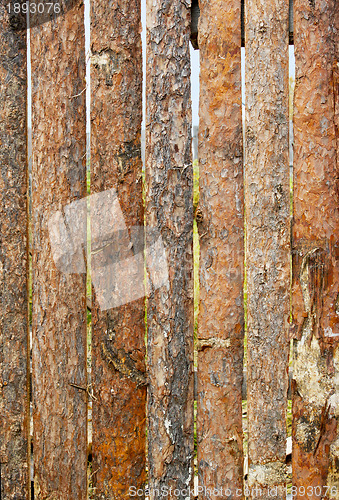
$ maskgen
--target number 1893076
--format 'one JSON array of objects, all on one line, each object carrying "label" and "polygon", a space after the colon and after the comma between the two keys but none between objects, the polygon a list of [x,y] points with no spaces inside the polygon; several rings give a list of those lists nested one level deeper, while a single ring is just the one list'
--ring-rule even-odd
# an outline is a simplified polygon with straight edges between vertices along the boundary
[{"label": "number 1893076", "polygon": [[61,14],[61,7],[59,3],[49,2],[36,2],[28,1],[26,2],[13,2],[8,3],[7,8],[9,14],[20,14],[24,13],[25,14],[29,13],[34,14]]},{"label": "number 1893076", "polygon": [[336,486],[323,486],[317,485],[319,486],[292,486],[290,492],[292,497],[299,496],[312,497],[312,498],[316,497],[323,498],[337,498],[338,491]]}]

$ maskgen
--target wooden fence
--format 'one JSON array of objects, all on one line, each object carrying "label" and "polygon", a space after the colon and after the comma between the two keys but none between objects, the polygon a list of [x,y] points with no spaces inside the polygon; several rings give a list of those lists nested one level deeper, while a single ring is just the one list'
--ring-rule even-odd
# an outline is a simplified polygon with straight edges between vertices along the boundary
[{"label": "wooden fence", "polygon": [[[339,125],[339,6],[337,0],[294,0],[294,17],[286,0],[200,0],[200,18],[192,38],[200,50],[199,205],[194,211],[191,142],[190,62],[191,0],[147,0],[146,165],[143,173],[141,155],[142,90],[141,0],[91,0],[91,152],[90,173],[86,169],[86,68],[84,6],[82,0],[42,2],[3,1],[0,6],[0,444],[0,500],[63,500],[148,498],[152,499],[275,498],[338,498],[339,492],[339,213],[338,129]],[[115,261],[147,250],[161,244],[166,259],[154,270],[145,269],[145,296],[137,296],[133,279],[126,284],[133,297],[113,307],[102,307],[102,296],[111,299],[110,278],[103,257],[107,246],[113,245]],[[30,33],[32,84],[32,198],[28,200],[26,10],[31,8]],[[289,42],[293,30],[296,74],[294,101],[294,153],[293,180],[289,168]],[[56,259],[54,245],[50,223],[59,214],[69,234],[81,244],[70,256],[67,237],[58,242],[63,264]],[[194,266],[193,237],[196,222],[200,245],[200,289],[198,330],[194,331]],[[246,50],[245,78],[246,92],[245,131],[243,135],[241,84],[241,40]],[[287,411],[292,403],[292,477],[286,459]],[[103,236],[111,216],[118,238]],[[97,211],[102,193],[106,193],[104,212]],[[243,395],[245,362],[247,375],[247,399]],[[133,244],[132,228],[143,228]],[[72,219],[73,207],[85,209]],[[117,280],[118,297],[125,285]],[[166,282],[159,280],[166,266]],[[91,270],[93,287],[87,288]],[[292,376],[290,404],[289,370]]]}]

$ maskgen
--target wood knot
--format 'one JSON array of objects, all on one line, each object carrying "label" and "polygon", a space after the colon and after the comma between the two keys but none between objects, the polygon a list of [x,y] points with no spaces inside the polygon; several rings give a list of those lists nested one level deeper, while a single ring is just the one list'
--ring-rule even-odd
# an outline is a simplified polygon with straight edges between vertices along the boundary
[{"label": "wood knot", "polygon": [[136,383],[137,388],[148,385],[147,375],[136,368],[136,364],[129,354],[122,349],[117,349],[112,345],[110,345],[106,342],[101,344],[103,354],[109,364],[113,365],[114,369],[118,371],[121,375],[132,380]]},{"label": "wood knot", "polygon": [[258,29],[258,33],[262,36],[263,35],[267,32],[267,26],[264,21],[260,21]]},{"label": "wood knot", "polygon": [[203,217],[203,213],[200,207],[198,206],[197,206],[194,213],[194,217],[196,220],[198,225],[202,223],[204,219]]}]

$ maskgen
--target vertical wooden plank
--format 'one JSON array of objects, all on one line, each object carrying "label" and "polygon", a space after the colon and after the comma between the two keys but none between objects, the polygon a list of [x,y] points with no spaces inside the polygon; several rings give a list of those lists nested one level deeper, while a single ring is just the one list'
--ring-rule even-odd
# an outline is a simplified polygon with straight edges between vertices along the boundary
[{"label": "vertical wooden plank", "polygon": [[[222,488],[234,492],[243,488],[242,396],[244,316],[243,298],[244,244],[243,167],[243,151],[241,105],[241,0],[213,1],[202,0],[200,4],[199,40],[200,56],[200,113],[199,136],[200,204],[197,215],[200,238],[200,306],[198,336],[198,417],[197,429],[199,486],[211,490]],[[209,498],[205,490],[199,498]]]},{"label": "vertical wooden plank", "polygon": [[[338,498],[339,487],[338,386],[339,354],[339,246],[338,242],[339,226],[338,142],[339,78],[338,64],[339,48],[339,6],[336,0],[317,1],[295,0],[294,7],[295,31],[296,82],[294,106],[294,210],[293,233],[293,321],[295,334],[293,368],[293,452],[292,456],[293,474],[293,484],[296,488],[296,498],[301,498],[300,486],[307,486],[312,494],[328,498]],[[324,486],[330,487],[326,496]]]},{"label": "vertical wooden plank", "polygon": [[262,490],[262,498],[270,498],[269,487],[277,488],[277,499],[285,498],[286,420],[288,381],[288,357],[289,353],[288,328],[290,297],[290,223],[289,150],[288,136],[289,130],[288,98],[289,94],[288,45],[289,32],[288,28],[289,10],[289,0],[246,0],[245,6],[246,92],[246,152],[245,175],[246,250],[248,299],[248,420],[249,438],[248,442],[249,464],[248,484],[250,489],[257,488]]},{"label": "vertical wooden plank", "polygon": [[[77,218],[67,220],[65,206],[86,196],[86,170],[85,162],[86,140],[85,115],[85,52],[83,3],[78,2],[74,7],[58,17],[39,25],[39,19],[35,18],[31,32],[32,89],[32,147],[33,157],[32,176],[33,182],[32,199],[33,251],[33,345],[32,352],[34,445],[34,477],[35,499],[87,499],[87,443],[86,432],[87,424],[86,329],[86,279],[84,262],[78,268],[84,274],[77,274],[76,266],[66,267],[65,263],[72,260],[74,255],[67,252],[69,240],[53,241],[52,232],[56,238],[59,230],[53,218],[58,210],[61,219],[72,233]],[[56,261],[52,246],[59,243],[65,251],[64,263]],[[79,224],[79,234],[74,234],[74,243],[85,245],[85,237]],[[80,222],[84,214],[80,210],[78,214]]]},{"label": "vertical wooden plank", "polygon": [[[110,5],[104,0],[93,0],[91,4],[91,184],[92,200],[105,196],[104,191],[115,189],[117,208],[111,220],[106,221],[106,212],[112,207],[91,201],[92,268],[93,294],[92,323],[92,377],[94,393],[93,408],[93,478],[96,498],[115,499],[129,499],[129,487],[144,488],[146,479],[145,468],[146,447],[145,442],[146,412],[145,347],[145,306],[144,289],[138,299],[134,297],[132,291],[143,286],[143,218],[141,140],[142,95],[141,5],[139,0],[128,2],[117,0]],[[107,290],[119,300],[106,309],[100,299],[103,283],[100,279],[101,268],[107,279]],[[114,290],[115,273],[109,265],[110,260],[119,264],[126,272],[118,277],[118,289]],[[129,266],[141,259],[141,273],[129,281]],[[103,221],[109,234],[101,233]],[[119,232],[119,218],[123,230]],[[131,246],[133,234],[137,237]]]},{"label": "vertical wooden plank", "polygon": [[[27,380],[28,376],[28,328],[27,263],[27,164],[26,127],[27,84],[25,19],[21,16],[8,13],[8,4],[2,3],[0,9],[0,161],[1,168],[0,182],[0,365],[0,497],[7,500],[29,498],[29,478],[28,459],[29,407]],[[21,22],[23,29],[17,30]]]},{"label": "vertical wooden plank", "polygon": [[[174,498],[174,489],[184,490],[193,484],[193,257],[193,172],[191,156],[190,64],[189,51],[190,25],[190,3],[179,0],[147,0],[146,145],[146,231],[158,230],[165,248],[169,278],[164,286],[156,290],[150,287],[147,307],[149,392],[148,397],[148,434],[150,499],[160,498],[161,488],[173,488],[169,498]],[[152,241],[146,233],[146,244],[148,249]]]}]

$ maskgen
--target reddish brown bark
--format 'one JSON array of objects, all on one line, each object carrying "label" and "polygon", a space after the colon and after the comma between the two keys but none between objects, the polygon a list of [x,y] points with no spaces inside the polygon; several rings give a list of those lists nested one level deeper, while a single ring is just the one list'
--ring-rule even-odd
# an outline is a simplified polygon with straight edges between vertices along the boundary
[{"label": "reddish brown bark", "polygon": [[288,356],[289,352],[288,329],[290,298],[290,199],[288,154],[289,150],[288,135],[289,126],[288,103],[289,88],[288,81],[288,0],[246,0],[245,5],[246,89],[246,157],[245,174],[246,248],[248,303],[248,385],[247,392],[248,396],[249,462],[248,484],[250,489],[255,488],[261,489],[261,499],[271,498],[268,488],[277,487],[277,499],[285,498],[286,419],[288,381]]},{"label": "reddish brown bark", "polygon": [[[112,188],[116,190],[119,209],[126,229],[108,236],[109,246],[105,252],[96,250],[104,246],[104,238],[100,238],[101,215],[91,214],[92,251],[91,264],[94,283],[101,267],[107,274],[106,287],[114,293],[109,266],[110,259],[121,264],[126,271],[133,260],[143,255],[143,217],[141,145],[142,83],[141,21],[140,2],[136,0],[129,2],[119,0],[110,5],[105,0],[94,0],[91,7],[91,193],[101,193]],[[126,284],[119,281],[117,294],[122,298],[120,304],[107,310],[102,309],[103,305],[98,298],[98,288],[93,288],[92,357],[92,376],[94,393],[93,408],[93,462],[95,499],[130,499],[129,487],[144,488],[146,479],[145,470],[146,389],[145,368],[145,298],[141,297],[136,300],[122,292]],[[130,282],[130,291],[143,285],[143,276],[139,275]],[[138,242],[131,247],[131,238],[136,228]],[[119,215],[117,212],[111,222],[113,230]]]},{"label": "reddish brown bark", "polygon": [[[87,443],[86,430],[87,424],[86,327],[85,274],[70,272],[54,260],[51,245],[56,243],[49,233],[51,218],[58,210],[63,218],[66,205],[86,196],[85,152],[86,148],[85,109],[85,65],[83,5],[79,2],[72,10],[50,22],[34,27],[31,32],[32,87],[33,163],[32,173],[33,183],[32,213],[33,235],[33,338],[32,361],[33,365],[34,477],[35,499],[81,500],[87,498]],[[83,244],[83,232],[75,236]]]},{"label": "reddish brown bark", "polygon": [[[148,396],[148,434],[150,499],[161,499],[161,488],[173,488],[168,498],[175,498],[174,489],[184,490],[193,484],[193,262],[192,253],[193,225],[193,172],[190,147],[191,139],[190,66],[189,49],[190,27],[190,3],[180,0],[147,0],[147,57],[146,166],[146,220],[147,230],[158,229],[165,248],[169,281],[157,290],[150,286],[147,306],[149,391]],[[147,250],[152,240],[146,236]]]},{"label": "reddish brown bark", "polygon": [[2,4],[0,8],[0,163],[0,316],[0,497],[7,500],[28,498],[29,491],[28,444],[29,422],[28,371],[28,310],[27,287],[27,198],[26,99],[27,92],[26,57],[26,31],[14,31],[14,22],[25,21],[19,16],[9,16],[6,5]]},{"label": "reddish brown bark", "polygon": [[244,316],[243,295],[244,229],[243,210],[243,156],[241,102],[241,0],[213,1],[202,0],[200,4],[199,38],[200,58],[200,112],[199,135],[200,201],[198,223],[200,239],[200,307],[198,337],[198,399],[197,441],[198,453],[199,485],[207,489],[198,498],[210,498],[208,491],[222,488],[233,493],[243,487],[242,397]]},{"label": "reddish brown bark", "polygon": [[[339,267],[338,234],[339,230],[338,139],[339,80],[338,76],[339,34],[339,10],[337,1],[311,2],[304,0],[295,0],[294,11],[295,28],[296,82],[294,105],[294,210],[293,237],[293,318],[295,338],[294,344],[293,445],[293,482],[297,489],[297,498],[301,498],[300,486],[320,487],[325,498],[325,486],[330,486],[326,498],[336,498],[339,490],[338,384],[339,356],[338,346],[339,330],[338,300],[339,294]],[[317,498],[314,489],[309,498]]]}]

